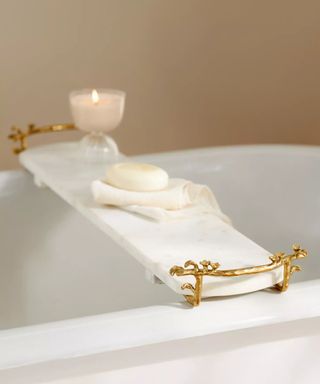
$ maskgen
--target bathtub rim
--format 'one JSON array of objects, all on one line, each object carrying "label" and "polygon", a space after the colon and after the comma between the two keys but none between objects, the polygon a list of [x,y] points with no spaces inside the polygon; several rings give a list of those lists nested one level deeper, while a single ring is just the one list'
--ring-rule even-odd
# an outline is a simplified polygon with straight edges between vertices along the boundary
[{"label": "bathtub rim", "polygon": [[282,294],[266,291],[261,291],[244,295],[232,296],[227,299],[205,300],[200,307],[192,308],[184,303],[175,303],[146,307],[60,321],[4,330],[0,331],[0,370],[64,359],[93,355],[104,352],[109,352],[147,345],[245,329],[311,318],[320,317],[320,279],[292,284],[288,292]]}]

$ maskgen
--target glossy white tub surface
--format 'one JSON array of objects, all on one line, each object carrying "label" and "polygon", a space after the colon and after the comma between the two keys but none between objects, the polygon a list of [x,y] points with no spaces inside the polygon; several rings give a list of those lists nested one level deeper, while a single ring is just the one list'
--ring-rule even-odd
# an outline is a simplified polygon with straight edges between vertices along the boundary
[{"label": "glossy white tub surface", "polygon": [[[316,376],[311,364],[319,353],[320,305],[320,264],[319,251],[320,217],[320,148],[300,146],[244,146],[238,147],[212,148],[142,156],[136,158],[165,167],[172,176],[179,176],[209,185],[214,191],[223,209],[232,219],[238,229],[271,252],[288,251],[295,241],[310,251],[310,257],[301,261],[303,272],[295,275],[289,291],[283,294],[266,291],[233,297],[205,300],[199,308],[192,309],[176,294],[164,285],[154,285],[145,280],[143,268],[129,255],[49,190],[35,187],[31,176],[23,171],[0,172],[0,370],[0,383],[31,383],[62,379],[64,383],[74,383],[131,382],[128,378],[143,375],[154,382],[166,373],[176,383],[194,382],[196,377],[206,383],[204,366],[210,375],[214,370],[216,379],[234,380],[237,372],[248,358],[255,362],[256,372],[273,363],[275,376],[273,382],[294,383],[298,376],[287,373],[299,363],[308,371],[308,381],[297,382],[313,383]],[[228,360],[232,358],[234,370],[223,373]],[[291,381],[285,381],[281,374],[284,370]],[[267,373],[259,382],[269,382]],[[245,367],[243,378],[250,374]],[[300,356],[301,347],[305,353]]]}]

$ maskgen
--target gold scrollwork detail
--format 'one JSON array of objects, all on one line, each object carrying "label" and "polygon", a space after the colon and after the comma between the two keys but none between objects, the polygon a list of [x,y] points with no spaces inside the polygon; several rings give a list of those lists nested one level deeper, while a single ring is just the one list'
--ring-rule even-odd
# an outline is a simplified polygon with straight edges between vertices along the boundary
[{"label": "gold scrollwork detail", "polygon": [[33,124],[29,124],[27,129],[24,131],[14,126],[10,129],[12,133],[8,135],[8,138],[20,146],[13,148],[13,153],[18,154],[22,152],[28,148],[28,142],[27,140],[29,136],[41,133],[59,132],[69,130],[73,130],[77,129],[74,124],[61,124],[49,125],[38,127]]},{"label": "gold scrollwork detail", "polygon": [[301,259],[307,256],[307,251],[303,249],[298,245],[293,245],[293,254],[287,255],[284,253],[277,253],[270,257],[271,262],[268,264],[238,269],[220,270],[220,264],[205,260],[202,261],[198,264],[191,260],[186,262],[183,267],[179,266],[173,266],[170,270],[170,274],[173,276],[194,276],[195,280],[195,284],[188,283],[184,283],[181,287],[182,290],[189,289],[192,293],[192,295],[185,295],[187,302],[194,306],[198,306],[201,302],[203,281],[203,276],[237,277],[235,276],[250,275],[271,271],[280,267],[283,267],[283,281],[275,286],[276,289],[282,292],[287,290],[290,282],[291,275],[295,272],[301,271],[300,266],[292,264],[292,260]]}]

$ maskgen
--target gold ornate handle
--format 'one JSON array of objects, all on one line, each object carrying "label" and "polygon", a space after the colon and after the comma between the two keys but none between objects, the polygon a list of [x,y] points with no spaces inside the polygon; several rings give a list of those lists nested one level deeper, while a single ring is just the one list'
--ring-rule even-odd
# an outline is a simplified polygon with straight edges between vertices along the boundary
[{"label": "gold ornate handle", "polygon": [[307,256],[307,251],[303,249],[298,245],[293,245],[293,254],[289,255],[282,253],[277,253],[270,257],[271,263],[263,265],[237,269],[225,270],[219,270],[220,264],[205,260],[201,261],[199,266],[195,261],[190,260],[185,263],[183,267],[179,266],[173,266],[170,270],[170,274],[173,276],[195,276],[195,284],[186,283],[181,286],[182,290],[189,289],[192,293],[192,295],[185,295],[186,300],[193,306],[197,306],[201,303],[203,280],[203,276],[209,276],[232,277],[256,274],[271,271],[282,266],[284,267],[283,281],[275,286],[276,289],[282,292],[288,289],[290,278],[293,273],[301,270],[300,266],[292,265],[292,260],[303,258]]},{"label": "gold ornate handle", "polygon": [[13,148],[13,153],[18,154],[22,152],[28,148],[28,143],[27,139],[29,136],[41,133],[58,132],[69,130],[75,130],[77,129],[74,124],[69,123],[65,124],[61,124],[49,125],[37,127],[33,124],[29,124],[27,130],[23,131],[21,129],[14,126],[11,129],[12,133],[8,135],[8,139],[12,140],[14,142],[20,145],[17,147]]}]

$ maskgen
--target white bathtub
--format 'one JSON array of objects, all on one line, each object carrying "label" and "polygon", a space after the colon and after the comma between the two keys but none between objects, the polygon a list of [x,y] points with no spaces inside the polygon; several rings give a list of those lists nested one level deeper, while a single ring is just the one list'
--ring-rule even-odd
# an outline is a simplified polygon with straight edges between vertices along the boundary
[{"label": "white bathtub", "polygon": [[293,242],[298,242],[310,251],[310,257],[302,261],[303,272],[294,276],[288,292],[281,294],[270,291],[204,301],[199,308],[192,309],[176,294],[164,285],[152,284],[146,280],[143,268],[129,255],[49,190],[35,187],[31,176],[23,171],[0,172],[0,383],[40,383],[44,382],[77,383],[171,382],[176,383],[238,382],[281,383],[318,383],[320,356],[320,263],[319,255],[320,223],[320,149],[315,147],[293,146],[250,146],[199,150],[143,156],[138,159],[162,165],[173,174],[211,185],[225,212],[231,216],[237,228],[270,251],[288,251]]}]

